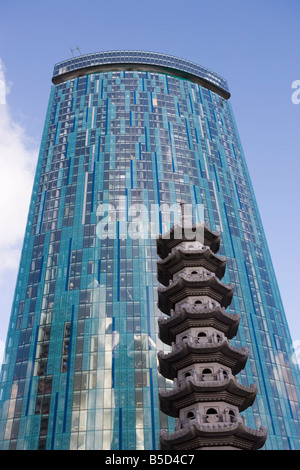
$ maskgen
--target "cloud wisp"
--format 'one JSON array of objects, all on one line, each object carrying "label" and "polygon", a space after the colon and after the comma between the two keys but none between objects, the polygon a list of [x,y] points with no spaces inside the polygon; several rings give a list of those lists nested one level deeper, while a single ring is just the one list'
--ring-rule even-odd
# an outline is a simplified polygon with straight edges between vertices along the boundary
[{"label": "cloud wisp", "polygon": [[31,193],[32,185],[38,150],[37,144],[30,139],[26,134],[26,129],[13,118],[7,103],[7,86],[4,67],[3,63],[0,58],[0,211],[1,215],[0,234],[0,283],[7,270],[16,269],[19,263],[21,244],[24,234]]}]

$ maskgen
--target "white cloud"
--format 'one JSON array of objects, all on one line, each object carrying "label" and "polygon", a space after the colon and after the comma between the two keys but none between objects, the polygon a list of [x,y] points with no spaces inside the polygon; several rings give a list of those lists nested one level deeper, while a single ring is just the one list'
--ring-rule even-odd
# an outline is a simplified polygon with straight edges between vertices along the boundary
[{"label": "white cloud", "polygon": [[0,58],[0,218],[0,282],[7,269],[14,269],[18,266],[20,255],[20,247],[24,234],[27,217],[38,150],[36,143],[29,139],[24,128],[12,118],[6,98],[7,88],[3,64]]},{"label": "white cloud", "polygon": [[3,68],[0,63],[0,105],[5,105],[6,103],[6,86],[4,73]]}]

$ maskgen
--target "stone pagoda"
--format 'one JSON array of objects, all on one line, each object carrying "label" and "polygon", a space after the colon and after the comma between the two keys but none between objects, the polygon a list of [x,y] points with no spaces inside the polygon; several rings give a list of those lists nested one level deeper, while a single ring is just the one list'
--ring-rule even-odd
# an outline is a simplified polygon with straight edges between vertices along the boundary
[{"label": "stone pagoda", "polygon": [[[170,434],[163,430],[160,434],[160,450],[252,450],[261,448],[265,443],[267,432],[265,428],[254,430],[246,426],[245,417],[239,414],[253,404],[257,392],[255,384],[248,387],[241,385],[236,376],[245,366],[248,356],[248,348],[236,349],[229,341],[236,335],[239,324],[239,315],[226,313],[225,309],[230,305],[233,294],[232,284],[225,285],[221,280],[225,273],[226,261],[224,257],[216,255],[220,244],[220,236],[203,225],[201,242],[197,237],[186,239],[183,232],[182,238],[175,238],[175,226],[166,234],[157,238],[157,251],[160,258],[157,264],[158,281],[163,285],[158,288],[158,307],[167,317],[159,317],[159,338],[173,349],[168,353],[158,352],[159,371],[166,378],[175,382],[173,390],[159,390],[160,410],[176,419],[175,431]],[[184,227],[185,216],[182,202],[182,219],[180,225]]]}]

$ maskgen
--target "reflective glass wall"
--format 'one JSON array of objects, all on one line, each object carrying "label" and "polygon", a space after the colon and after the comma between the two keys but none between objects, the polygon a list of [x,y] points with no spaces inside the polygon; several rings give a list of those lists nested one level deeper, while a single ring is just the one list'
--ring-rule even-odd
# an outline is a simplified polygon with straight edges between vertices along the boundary
[{"label": "reflective glass wall", "polygon": [[[157,373],[157,352],[166,348],[157,337],[157,320],[156,235],[165,229],[163,217],[156,207],[169,207],[182,200],[193,206],[192,214],[196,223],[202,218],[211,229],[220,231],[222,243],[219,254],[227,257],[225,283],[232,282],[235,287],[234,299],[227,311],[240,314],[241,324],[233,345],[250,348],[250,357],[240,379],[243,384],[256,383],[259,393],[253,407],[244,413],[250,427],[267,426],[269,434],[265,449],[299,449],[299,372],[292,360],[292,343],[230,103],[216,89],[196,80],[163,70],[123,70],[120,64],[114,70],[85,71],[83,75],[64,79],[52,86],[43,134],[6,345],[6,358],[1,373],[0,398],[0,449],[157,449],[159,429],[173,429],[174,422],[159,411],[158,389],[173,386]],[[142,217],[149,229],[142,237],[139,230]]]}]

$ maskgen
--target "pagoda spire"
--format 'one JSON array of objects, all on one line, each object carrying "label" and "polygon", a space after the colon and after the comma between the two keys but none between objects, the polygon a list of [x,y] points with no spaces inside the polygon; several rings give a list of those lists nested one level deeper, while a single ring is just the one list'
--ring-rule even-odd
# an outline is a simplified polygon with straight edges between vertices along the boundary
[{"label": "pagoda spire", "polygon": [[[158,318],[160,340],[172,347],[169,353],[158,352],[159,371],[166,378],[173,380],[174,386],[173,390],[159,390],[160,411],[177,419],[174,433],[160,431],[160,449],[165,450],[222,450],[237,449],[252,450],[261,448],[267,439],[267,430],[262,427],[258,430],[250,429],[241,413],[253,404],[257,392],[255,384],[247,387],[240,384],[236,376],[246,365],[249,350],[245,347],[240,350],[234,347],[230,340],[236,335],[239,324],[239,315],[227,313],[225,309],[230,305],[233,294],[233,284],[226,285],[221,280],[225,272],[226,258],[216,255],[220,244],[220,233],[211,231],[204,225],[202,242],[195,237],[191,239],[175,239],[175,230],[171,229],[169,233],[157,238],[157,251],[160,258],[157,263],[157,276],[161,285],[158,289],[158,307],[168,316]],[[184,201],[181,201],[181,225],[191,223],[187,216]]]}]

